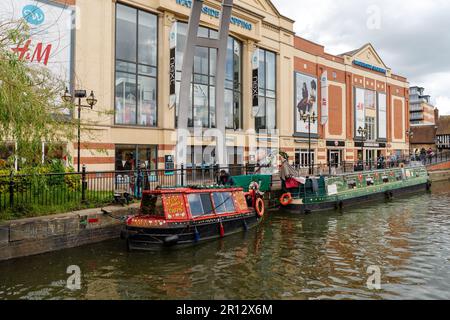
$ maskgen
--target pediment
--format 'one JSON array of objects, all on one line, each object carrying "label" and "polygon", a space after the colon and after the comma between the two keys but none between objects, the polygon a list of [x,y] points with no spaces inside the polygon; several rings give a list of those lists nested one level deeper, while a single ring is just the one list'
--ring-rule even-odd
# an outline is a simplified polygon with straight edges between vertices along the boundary
[{"label": "pediment", "polygon": [[359,49],[347,54],[348,55],[352,57],[352,60],[355,60],[366,63],[370,65],[376,66],[387,70],[389,68],[383,61],[379,55],[371,44],[367,44],[365,45]]}]

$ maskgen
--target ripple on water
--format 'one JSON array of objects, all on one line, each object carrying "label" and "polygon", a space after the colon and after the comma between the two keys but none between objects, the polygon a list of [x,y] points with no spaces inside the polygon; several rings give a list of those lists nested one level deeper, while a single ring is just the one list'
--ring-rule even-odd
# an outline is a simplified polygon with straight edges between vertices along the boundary
[{"label": "ripple on water", "polygon": [[[7,262],[0,263],[0,299],[228,299],[450,299],[450,218],[450,183],[444,184],[434,184],[432,193],[410,197],[373,205],[363,205],[340,212],[328,212],[303,216],[281,212],[273,213],[257,228],[245,234],[237,234],[218,241],[213,241],[185,249],[127,253],[122,242],[115,241]],[[74,264],[79,265],[82,272],[82,291],[68,291],[65,287],[67,276],[66,267]],[[378,266],[381,271],[381,291],[372,291],[367,288],[368,266]]]}]

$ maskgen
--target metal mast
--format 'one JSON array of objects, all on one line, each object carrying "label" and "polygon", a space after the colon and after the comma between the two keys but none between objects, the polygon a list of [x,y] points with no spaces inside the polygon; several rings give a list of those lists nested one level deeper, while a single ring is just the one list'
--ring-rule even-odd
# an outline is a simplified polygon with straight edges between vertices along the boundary
[{"label": "metal mast", "polygon": [[217,49],[216,73],[215,82],[216,128],[216,152],[217,164],[224,166],[228,164],[225,123],[224,106],[225,74],[227,48],[230,22],[234,0],[223,0],[218,39],[213,39],[198,37],[198,32],[203,5],[204,0],[194,0],[189,21],[181,75],[180,96],[178,110],[177,146],[176,157],[178,166],[186,164],[187,156],[188,122],[188,113],[190,108],[191,86],[195,49],[198,46]]}]

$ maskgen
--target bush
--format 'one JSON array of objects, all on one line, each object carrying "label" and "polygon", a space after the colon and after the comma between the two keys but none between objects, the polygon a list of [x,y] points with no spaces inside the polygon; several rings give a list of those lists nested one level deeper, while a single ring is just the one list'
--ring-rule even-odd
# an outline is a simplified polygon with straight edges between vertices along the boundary
[{"label": "bush", "polygon": [[[81,189],[81,176],[78,174],[66,174],[64,178],[65,183],[68,189],[73,192],[74,191],[80,191]],[[69,168],[65,171],[68,173],[74,173],[74,169],[73,168]]]}]

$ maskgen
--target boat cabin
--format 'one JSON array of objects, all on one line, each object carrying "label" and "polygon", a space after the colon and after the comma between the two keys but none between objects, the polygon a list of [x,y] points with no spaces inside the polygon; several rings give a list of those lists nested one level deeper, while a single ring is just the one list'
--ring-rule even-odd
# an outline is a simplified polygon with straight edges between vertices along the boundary
[{"label": "boat cabin", "polygon": [[248,214],[253,211],[249,208],[242,188],[225,188],[221,187],[220,189],[209,188],[203,189],[187,188],[167,189],[163,189],[152,191],[145,191],[142,197],[140,211],[138,215],[131,217],[127,220],[127,225],[137,227],[163,227],[170,223],[184,222],[214,219],[236,215]]}]

